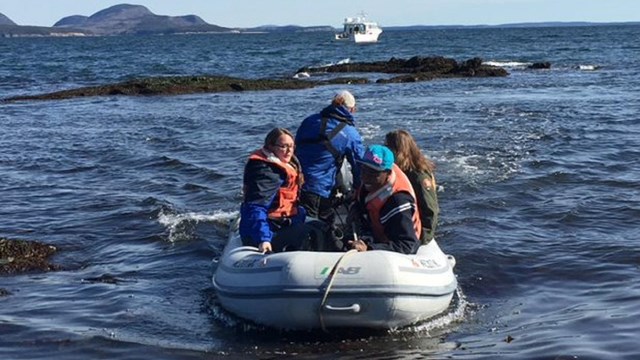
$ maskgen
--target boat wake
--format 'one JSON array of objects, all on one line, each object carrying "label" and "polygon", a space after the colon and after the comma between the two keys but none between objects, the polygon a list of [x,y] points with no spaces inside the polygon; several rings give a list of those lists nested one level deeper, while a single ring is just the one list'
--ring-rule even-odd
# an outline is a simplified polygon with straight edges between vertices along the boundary
[{"label": "boat wake", "polygon": [[413,333],[430,335],[430,333],[448,328],[453,324],[462,322],[467,314],[470,310],[472,304],[468,302],[461,288],[458,286],[453,299],[447,311],[435,317],[418,324],[397,329],[389,330],[389,334],[404,334]]}]

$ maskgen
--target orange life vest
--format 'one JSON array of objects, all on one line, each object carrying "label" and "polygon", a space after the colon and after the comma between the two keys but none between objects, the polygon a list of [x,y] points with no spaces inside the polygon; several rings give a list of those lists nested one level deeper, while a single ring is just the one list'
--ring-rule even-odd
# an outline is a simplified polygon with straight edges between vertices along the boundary
[{"label": "orange life vest", "polygon": [[275,155],[271,154],[267,155],[261,148],[250,155],[249,160],[256,160],[263,161],[267,163],[275,165],[286,173],[286,179],[279,189],[272,205],[268,212],[269,219],[278,219],[294,217],[297,213],[297,206],[299,190],[298,179],[299,175],[299,171],[290,164],[283,163]]},{"label": "orange life vest", "polygon": [[384,228],[380,220],[380,211],[389,197],[399,192],[407,192],[412,196],[416,205],[412,218],[414,231],[415,230],[417,239],[420,239],[422,228],[419,211],[417,205],[415,193],[409,180],[398,166],[394,164],[392,170],[388,183],[378,190],[368,195],[365,199],[365,205],[369,216],[374,237],[377,242],[387,243],[390,241],[384,233]]}]

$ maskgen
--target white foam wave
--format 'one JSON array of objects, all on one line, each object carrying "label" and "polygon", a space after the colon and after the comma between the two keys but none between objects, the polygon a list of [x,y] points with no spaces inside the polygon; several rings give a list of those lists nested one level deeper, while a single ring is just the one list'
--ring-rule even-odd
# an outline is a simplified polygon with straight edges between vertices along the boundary
[{"label": "white foam wave", "polygon": [[212,214],[205,214],[190,212],[182,214],[166,214],[163,212],[159,213],[158,219],[160,223],[166,226],[172,226],[179,223],[184,221],[199,222],[220,222],[221,220],[227,222],[234,218],[238,215],[238,211],[225,211],[217,210]]},{"label": "white foam wave", "polygon": [[470,186],[476,186],[483,183],[501,181],[507,179],[515,173],[519,172],[520,166],[516,159],[506,158],[498,153],[489,153],[482,155],[457,155],[438,162],[442,166],[441,169],[449,167],[447,171],[457,175],[451,180],[459,181]]},{"label": "white foam wave", "polygon": [[390,331],[390,333],[423,333],[428,334],[433,331],[443,329],[452,324],[462,321],[470,310],[472,304],[468,302],[461,288],[459,286],[456,290],[454,298],[450,307],[449,311],[440,316],[438,316],[420,324]]},{"label": "white foam wave", "polygon": [[235,317],[231,314],[227,312],[223,308],[216,304],[214,304],[210,307],[213,318],[222,324],[227,327],[237,327],[243,321]]},{"label": "white foam wave", "polygon": [[299,79],[304,78],[309,78],[311,75],[307,72],[299,72],[294,75],[293,78]]},{"label": "white foam wave", "polygon": [[377,137],[382,135],[382,129],[380,125],[370,123],[366,123],[359,126],[359,131],[364,141],[365,140],[372,140],[376,138]]},{"label": "white foam wave", "polygon": [[201,222],[211,223],[217,226],[226,228],[230,220],[235,219],[238,215],[238,211],[227,211],[217,210],[212,214],[208,214],[192,212],[189,212],[181,214],[168,214],[163,211],[160,212],[158,216],[158,222],[167,228],[169,233],[168,237],[171,242],[174,242],[190,238],[191,237],[189,229],[190,228]]},{"label": "white foam wave", "polygon": [[458,173],[466,177],[482,174],[486,172],[486,169],[480,167],[479,163],[482,161],[482,157],[478,155],[459,155],[454,158],[447,159],[448,163],[458,171]]},{"label": "white foam wave", "polygon": [[228,328],[234,328],[244,331],[242,332],[268,331],[266,332],[273,331],[273,328],[268,328],[240,318],[224,309],[217,303],[210,305],[211,314],[214,319],[219,323],[224,326]]},{"label": "white foam wave", "polygon": [[344,58],[346,59],[339,60],[336,62],[332,62],[323,64],[316,66],[312,66],[315,68],[321,68],[328,67],[336,65],[345,64],[347,64],[351,62],[351,59],[349,58]]},{"label": "white foam wave", "polygon": [[525,68],[533,64],[531,63],[524,62],[510,61],[487,61],[482,63],[485,65],[512,68]]},{"label": "white foam wave", "polygon": [[577,69],[585,71],[592,71],[596,70],[600,68],[598,65],[578,65]]}]

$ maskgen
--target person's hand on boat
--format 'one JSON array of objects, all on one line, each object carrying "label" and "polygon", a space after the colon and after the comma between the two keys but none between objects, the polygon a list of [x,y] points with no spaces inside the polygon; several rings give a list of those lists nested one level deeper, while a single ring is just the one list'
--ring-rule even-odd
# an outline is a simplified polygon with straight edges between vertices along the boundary
[{"label": "person's hand on boat", "polygon": [[367,251],[368,249],[368,247],[367,242],[361,239],[356,239],[358,240],[353,240],[348,242],[351,249],[354,249],[358,251],[359,252]]},{"label": "person's hand on boat", "polygon": [[262,254],[272,253],[272,247],[271,242],[264,241],[266,242],[260,242],[259,249]]}]

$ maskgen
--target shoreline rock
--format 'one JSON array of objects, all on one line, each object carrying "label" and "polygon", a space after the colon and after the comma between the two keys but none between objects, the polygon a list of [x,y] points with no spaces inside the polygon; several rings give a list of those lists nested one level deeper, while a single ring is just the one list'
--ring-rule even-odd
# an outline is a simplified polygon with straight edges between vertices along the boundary
[{"label": "shoreline rock", "polygon": [[415,56],[409,59],[404,59],[392,58],[388,61],[384,61],[363,63],[349,63],[318,67],[304,67],[299,69],[296,73],[326,73],[349,72],[357,72],[399,74],[404,74],[387,79],[379,79],[375,83],[400,83],[432,80],[438,78],[473,77],[500,77],[510,75],[507,71],[500,67],[489,65],[483,65],[481,58],[473,58],[459,63],[454,59],[442,57],[429,57]]},{"label": "shoreline rock", "polygon": [[[132,96],[175,95],[240,91],[285,90],[303,89],[332,84],[365,84],[373,82],[367,78],[353,77],[344,77],[315,81],[307,77],[303,79],[294,78],[278,79],[246,79],[223,76],[186,76],[182,77],[158,77],[139,79],[113,84],[79,88],[35,95],[24,95],[5,98],[3,102],[26,100],[56,100],[92,96],[108,96],[123,95]],[[480,77],[500,77],[510,75],[507,71],[500,67],[482,64],[481,58],[475,58],[459,63],[453,59],[441,57],[424,57],[416,56],[406,60],[393,58],[387,61],[340,64],[320,67],[303,67],[294,74],[333,73],[377,73],[400,74],[391,78],[375,80],[375,83],[400,83],[426,81],[441,78]]]}]

